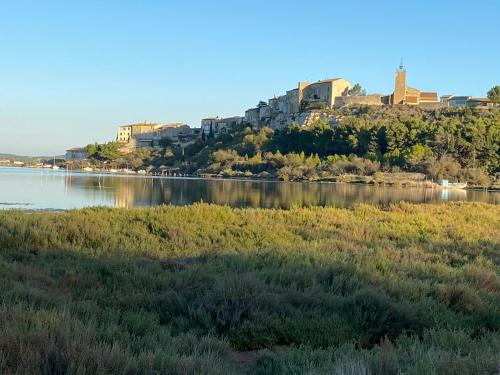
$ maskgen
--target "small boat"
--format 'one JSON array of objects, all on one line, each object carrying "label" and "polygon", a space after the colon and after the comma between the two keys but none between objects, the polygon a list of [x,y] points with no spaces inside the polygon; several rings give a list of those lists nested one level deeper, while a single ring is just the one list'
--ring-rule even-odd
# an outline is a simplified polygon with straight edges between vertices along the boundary
[{"label": "small boat", "polygon": [[441,180],[439,183],[435,184],[433,184],[433,187],[437,188],[446,189],[465,189],[467,186],[467,182],[456,182],[454,183],[447,180]]},{"label": "small boat", "polygon": [[53,159],[52,168],[54,170],[58,170],[59,168],[59,167],[56,163],[56,159],[54,155]]}]

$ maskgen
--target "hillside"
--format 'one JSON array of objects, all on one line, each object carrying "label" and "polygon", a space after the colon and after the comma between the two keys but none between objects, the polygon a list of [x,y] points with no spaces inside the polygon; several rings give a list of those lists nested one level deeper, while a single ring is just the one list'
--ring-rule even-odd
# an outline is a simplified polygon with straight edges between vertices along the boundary
[{"label": "hillside", "polygon": [[[404,171],[425,173],[434,178],[446,177],[459,178],[460,169],[481,170],[491,176],[500,171],[500,111],[442,110],[429,111],[416,108],[348,108],[328,114],[337,118],[335,126],[329,126],[327,120],[319,120],[307,127],[292,126],[282,130],[262,129],[256,132],[250,132],[246,129],[218,137],[191,157],[198,163],[200,154],[211,150],[208,167],[215,172],[246,170],[252,172],[265,170],[277,173],[282,177],[313,179],[322,176],[353,172],[366,175],[381,171]],[[234,155],[216,154],[216,150],[230,151]]]},{"label": "hillside", "polygon": [[0,372],[5,374],[24,373],[65,373],[274,374],[304,373],[333,374],[496,374],[500,365],[500,278],[500,206],[461,203],[441,205],[393,205],[387,210],[361,205],[354,209],[320,208],[283,210],[243,209],[205,205],[126,210],[98,208],[55,213],[0,212]]},{"label": "hillside", "polygon": [[[260,177],[287,180],[349,180],[379,183],[392,179],[386,175],[403,172],[410,173],[422,180],[446,178],[452,180],[468,181],[471,185],[488,186],[499,184],[500,168],[500,110],[477,110],[469,108],[452,108],[429,110],[416,107],[349,107],[338,110],[320,111],[313,116],[316,120],[307,126],[293,125],[280,130],[268,128],[253,129],[245,125],[230,129],[224,133],[205,136],[182,150],[174,145],[168,145],[162,150],[149,151],[144,149],[122,156],[110,146],[108,151],[104,149],[93,161],[106,160],[118,164],[151,170],[167,167],[175,168],[181,173],[230,177]],[[111,160],[104,155],[112,155]]]},{"label": "hillside", "polygon": [[[11,154],[4,153],[0,153],[0,160],[3,159],[7,159],[11,161],[20,161],[24,163],[28,163],[38,162],[41,160],[45,160],[54,158],[54,156],[27,156]],[[64,156],[56,156],[56,159],[64,159]]]}]

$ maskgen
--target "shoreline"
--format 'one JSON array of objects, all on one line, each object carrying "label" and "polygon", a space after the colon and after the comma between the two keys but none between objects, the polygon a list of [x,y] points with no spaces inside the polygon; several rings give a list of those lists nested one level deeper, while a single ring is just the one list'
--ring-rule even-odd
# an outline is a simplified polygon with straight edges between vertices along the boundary
[{"label": "shoreline", "polygon": [[[283,180],[276,177],[242,176],[222,176],[214,174],[202,174],[198,175],[190,174],[185,174],[178,176],[155,174],[145,174],[102,171],[94,171],[70,170],[62,168],[55,170],[46,168],[34,167],[4,166],[0,166],[0,168],[6,168],[20,170],[34,170],[49,171],[53,173],[59,173],[64,172],[70,175],[74,173],[79,175],[100,177],[104,176],[121,177],[164,179],[181,179],[204,180],[225,180],[244,181],[286,183],[327,184],[347,184],[380,187],[411,188],[420,188],[425,189],[475,191],[496,192],[500,192],[500,186],[480,187],[482,186],[468,186],[462,189],[430,186],[430,182],[422,182],[410,179],[400,180],[396,178],[392,180],[380,181],[374,180],[373,176],[351,175],[343,175],[332,177],[326,177],[310,180],[305,179]],[[391,178],[391,173],[386,174]]]}]

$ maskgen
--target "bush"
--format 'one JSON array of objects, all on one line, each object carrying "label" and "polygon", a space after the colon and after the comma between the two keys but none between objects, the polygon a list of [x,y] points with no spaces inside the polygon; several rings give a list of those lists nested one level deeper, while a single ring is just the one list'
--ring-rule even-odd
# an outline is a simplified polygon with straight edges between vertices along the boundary
[{"label": "bush", "polygon": [[433,178],[438,180],[445,179],[457,180],[461,175],[462,170],[460,164],[453,158],[449,156],[444,156],[442,158],[432,162],[427,166],[427,173]]},{"label": "bush", "polygon": [[[58,212],[0,211],[0,373],[154,373],[339,373],[347,371],[365,371],[369,373],[460,373],[495,373],[498,369],[500,316],[498,306],[499,278],[497,256],[499,205],[458,203],[434,205],[414,205],[402,203],[384,209],[362,204],[352,209],[295,207],[290,210],[240,209],[202,204],[183,207],[169,206],[132,210],[99,208]],[[241,364],[232,357],[256,357],[256,363]]]},{"label": "bush", "polygon": [[491,180],[487,173],[482,169],[480,168],[468,168],[463,171],[463,173],[462,178],[466,181],[473,185],[487,187],[491,184]]}]

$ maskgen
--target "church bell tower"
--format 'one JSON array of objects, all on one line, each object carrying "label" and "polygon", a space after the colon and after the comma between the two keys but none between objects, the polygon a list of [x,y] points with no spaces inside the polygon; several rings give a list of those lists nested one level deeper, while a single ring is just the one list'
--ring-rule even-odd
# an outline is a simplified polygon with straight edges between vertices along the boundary
[{"label": "church bell tower", "polygon": [[392,100],[392,105],[399,104],[404,104],[406,95],[406,71],[404,68],[402,59],[398,69],[395,74],[395,87]]}]

